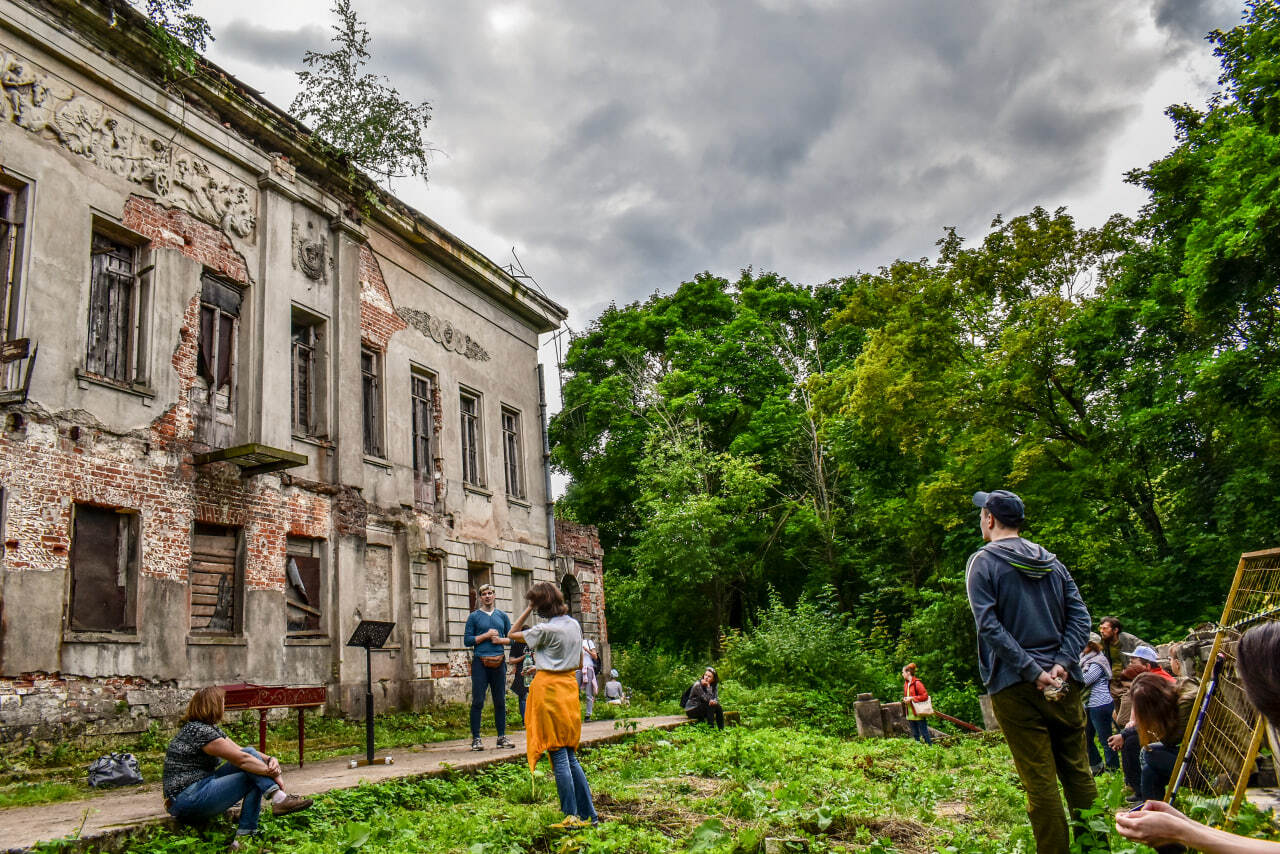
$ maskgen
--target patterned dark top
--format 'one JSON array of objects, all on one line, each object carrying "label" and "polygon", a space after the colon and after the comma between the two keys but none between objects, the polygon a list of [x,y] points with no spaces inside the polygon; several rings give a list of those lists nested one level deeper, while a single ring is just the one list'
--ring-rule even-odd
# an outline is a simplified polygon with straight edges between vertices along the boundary
[{"label": "patterned dark top", "polygon": [[171,741],[166,751],[162,778],[164,799],[174,798],[189,786],[212,774],[221,760],[204,752],[202,748],[215,739],[228,737],[219,727],[198,721],[188,721],[179,731]]}]

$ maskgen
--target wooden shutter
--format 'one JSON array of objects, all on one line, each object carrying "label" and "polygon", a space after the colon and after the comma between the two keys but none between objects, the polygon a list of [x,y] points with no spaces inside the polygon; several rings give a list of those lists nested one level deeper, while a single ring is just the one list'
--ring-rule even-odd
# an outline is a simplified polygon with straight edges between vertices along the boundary
[{"label": "wooden shutter", "polygon": [[237,598],[237,538],[234,532],[224,534],[198,533],[194,535],[190,578],[191,596],[191,631],[229,634],[235,630],[235,613]]}]

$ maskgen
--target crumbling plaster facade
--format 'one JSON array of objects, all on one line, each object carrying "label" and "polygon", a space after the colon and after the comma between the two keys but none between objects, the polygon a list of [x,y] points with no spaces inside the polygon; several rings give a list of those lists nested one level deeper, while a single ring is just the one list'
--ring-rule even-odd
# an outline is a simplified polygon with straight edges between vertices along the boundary
[{"label": "crumbling plaster facade", "polygon": [[[73,727],[121,732],[176,713],[193,688],[216,683],[326,684],[332,709],[361,714],[365,656],[344,646],[359,618],[395,621],[389,647],[374,654],[376,708],[415,707],[464,696],[470,662],[461,639],[473,585],[491,579],[504,608],[532,581],[573,579],[584,590],[583,623],[607,649],[598,547],[580,530],[571,534],[573,555],[555,559],[545,482],[537,358],[538,335],[556,329],[566,313],[421,214],[363,184],[327,157],[301,127],[212,66],[183,85],[182,99],[161,85],[136,12],[113,0],[0,0],[0,195],[11,208],[7,339],[39,344],[24,399],[0,405],[3,567],[0,571],[0,732],[16,738]],[[261,473],[199,455],[253,443],[294,467]],[[105,617],[87,592],[98,588],[120,598]],[[470,470],[464,469],[467,406],[473,407]],[[103,293],[127,294],[120,320]],[[315,568],[307,586],[290,575],[290,567]],[[7,389],[26,363],[3,367]],[[107,278],[107,263],[123,265],[123,277]]]}]

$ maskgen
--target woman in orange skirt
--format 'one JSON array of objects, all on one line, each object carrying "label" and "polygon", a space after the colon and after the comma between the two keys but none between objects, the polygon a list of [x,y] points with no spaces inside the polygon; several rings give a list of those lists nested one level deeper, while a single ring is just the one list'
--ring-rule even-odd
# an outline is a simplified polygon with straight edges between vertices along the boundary
[{"label": "woman in orange skirt", "polygon": [[[527,593],[528,605],[511,626],[509,637],[512,641],[526,643],[536,657],[538,669],[528,693],[525,722],[528,763],[534,771],[543,751],[549,752],[566,827],[598,823],[588,782],[576,756],[581,734],[581,710],[575,672],[582,666],[583,640],[581,625],[569,615],[561,591],[549,582],[537,582]],[[528,628],[523,628],[533,611],[547,621]]]}]

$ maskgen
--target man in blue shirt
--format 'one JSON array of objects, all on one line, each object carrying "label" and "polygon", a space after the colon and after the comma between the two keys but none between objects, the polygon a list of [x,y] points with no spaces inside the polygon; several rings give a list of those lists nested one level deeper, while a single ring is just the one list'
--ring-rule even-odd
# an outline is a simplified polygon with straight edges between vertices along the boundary
[{"label": "man in blue shirt", "polygon": [[1025,521],[1023,501],[1011,491],[976,492],[972,501],[980,509],[980,529],[986,544],[969,558],[966,573],[967,591],[977,630],[980,673],[1028,799],[1028,813],[1039,854],[1068,854],[1070,847],[1068,826],[1058,789],[1059,779],[1073,817],[1090,808],[1097,794],[1084,743],[1086,719],[1082,701],[1083,679],[1078,660],[1091,630],[1091,619],[1072,577],[1055,555],[1019,535]]},{"label": "man in blue shirt", "polygon": [[484,584],[478,590],[480,607],[469,615],[465,628],[464,645],[474,648],[471,664],[472,698],[470,725],[472,740],[471,750],[483,750],[480,728],[486,690],[492,695],[499,748],[514,748],[515,744],[505,736],[506,714],[505,703],[506,681],[506,667],[503,645],[507,644],[511,623],[509,617],[495,606],[496,594],[492,585]]}]

